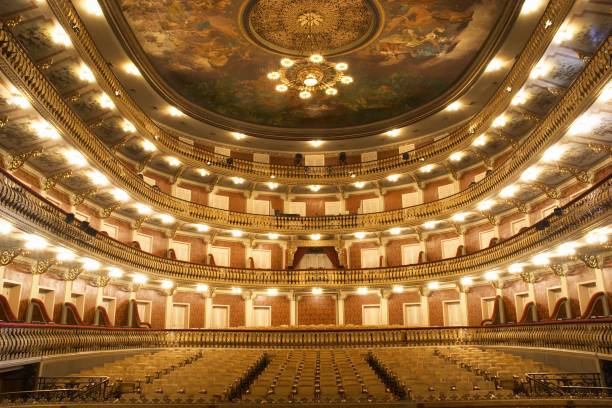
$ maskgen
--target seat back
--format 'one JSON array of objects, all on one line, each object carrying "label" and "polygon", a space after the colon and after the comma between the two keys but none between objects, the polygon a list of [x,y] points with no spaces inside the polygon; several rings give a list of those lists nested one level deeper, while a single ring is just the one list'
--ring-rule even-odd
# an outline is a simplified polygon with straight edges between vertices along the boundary
[{"label": "seat back", "polygon": [[595,292],[592,296],[588,303],[584,313],[580,318],[583,319],[588,319],[600,317],[605,317],[610,316],[610,307],[608,297],[605,292]]},{"label": "seat back", "polygon": [[62,306],[62,312],[61,323],[71,325],[85,325],[75,304],[71,302],[64,302]]},{"label": "seat back", "polygon": [[107,327],[113,327],[113,325],[110,320],[109,316],[105,307],[99,305],[99,306],[96,307],[94,320],[94,324],[97,325]]},{"label": "seat back", "polygon": [[17,321],[17,317],[15,315],[12,311],[8,300],[4,295],[0,294],[0,321],[7,322],[13,322]]},{"label": "seat back", "polygon": [[49,316],[44,303],[40,299],[34,298],[30,300],[28,307],[28,322],[45,323],[51,323],[53,319]]}]

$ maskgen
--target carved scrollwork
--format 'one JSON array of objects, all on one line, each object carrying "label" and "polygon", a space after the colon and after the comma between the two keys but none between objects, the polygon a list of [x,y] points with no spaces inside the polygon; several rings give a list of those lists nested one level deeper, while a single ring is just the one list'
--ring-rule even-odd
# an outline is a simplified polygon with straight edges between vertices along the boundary
[{"label": "carved scrollwork", "polygon": [[607,152],[605,153],[612,154],[612,145],[609,145],[601,143],[590,143],[587,145],[589,149],[596,153]]},{"label": "carved scrollwork", "polygon": [[31,270],[32,275],[41,275],[48,272],[51,267],[61,264],[56,258],[48,258],[46,259],[38,260],[32,265]]},{"label": "carved scrollwork", "polygon": [[587,171],[583,170],[570,166],[558,165],[557,168],[560,172],[572,174],[576,179],[578,181],[583,184],[590,184],[593,178],[593,174]]},{"label": "carved scrollwork", "polygon": [[601,256],[594,255],[588,254],[576,254],[577,258],[581,261],[588,267],[594,269],[601,269],[603,266],[603,260]]},{"label": "carved scrollwork", "polygon": [[532,284],[537,282],[537,278],[536,274],[532,271],[525,271],[519,274],[523,282]]},{"label": "carved scrollwork", "polygon": [[91,285],[95,287],[106,287],[110,282],[111,278],[107,275],[100,275],[91,280]]},{"label": "carved scrollwork", "polygon": [[563,277],[567,276],[567,269],[564,265],[560,264],[553,264],[549,265],[549,267],[554,274],[559,277]]},{"label": "carved scrollwork", "polygon": [[74,206],[77,206],[83,203],[86,199],[91,197],[95,195],[99,192],[99,189],[95,188],[90,190],[77,194],[73,196],[71,201]]},{"label": "carved scrollwork", "polygon": [[10,249],[2,250],[0,253],[0,266],[6,266],[11,264],[15,259],[17,257],[21,255],[25,255],[26,253],[25,249],[20,248],[18,249]]},{"label": "carved scrollwork", "polygon": [[10,156],[10,161],[7,170],[12,172],[17,170],[23,166],[29,159],[34,158],[41,156],[44,152],[44,148],[38,148],[27,152]]},{"label": "carved scrollwork", "polygon": [[109,207],[104,208],[100,210],[100,218],[104,219],[109,218],[114,211],[121,207],[121,206],[120,202]]},{"label": "carved scrollwork", "polygon": [[72,177],[74,171],[70,169],[53,175],[45,178],[43,182],[43,186],[42,187],[45,191],[50,189],[54,187],[57,183],[70,177]]},{"label": "carved scrollwork", "polygon": [[60,275],[63,280],[69,281],[73,281],[77,279],[82,273],[83,272],[83,268],[79,266],[75,266],[66,269],[61,272]]},{"label": "carved scrollwork", "polygon": [[560,192],[558,188],[552,187],[546,184],[538,182],[529,182],[528,185],[535,188],[545,194],[548,198],[555,199],[559,199],[561,196]]},{"label": "carved scrollwork", "polygon": [[517,209],[520,213],[527,214],[529,213],[529,205],[517,199],[509,198],[504,200],[506,201],[505,202],[517,208]]},{"label": "carved scrollwork", "polygon": [[142,226],[143,223],[152,218],[151,217],[150,215],[149,215],[145,215],[147,216],[141,216],[137,218],[134,222],[133,227],[133,229],[137,230],[138,229]]}]

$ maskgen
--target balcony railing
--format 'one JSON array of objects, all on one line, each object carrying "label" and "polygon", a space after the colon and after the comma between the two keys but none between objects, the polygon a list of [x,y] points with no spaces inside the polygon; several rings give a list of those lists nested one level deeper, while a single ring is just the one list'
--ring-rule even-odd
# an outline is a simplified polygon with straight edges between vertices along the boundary
[{"label": "balcony railing", "polygon": [[104,172],[113,183],[129,192],[134,199],[174,216],[181,221],[195,223],[204,223],[221,228],[237,228],[253,232],[272,231],[294,234],[315,232],[336,234],[354,230],[378,231],[399,226],[416,226],[427,220],[446,218],[459,211],[463,211],[478,202],[487,198],[532,163],[539,152],[558,140],[567,127],[586,107],[606,84],[612,68],[608,63],[609,54],[612,49],[612,38],[606,40],[562,99],[517,148],[509,159],[502,164],[489,176],[458,194],[428,203],[380,213],[311,217],[269,216],[227,211],[179,199],[152,188],[135,173],[113,158],[113,153],[95,135],[83,120],[70,108],[29,57],[9,31],[0,30],[0,66],[13,83],[31,97],[33,106],[57,126],[66,139],[83,153],[95,167]]},{"label": "balcony railing", "polygon": [[158,257],[131,247],[116,240],[99,234],[95,236],[86,233],[76,225],[66,222],[66,213],[51,204],[6,173],[0,172],[0,214],[17,226],[27,230],[34,229],[42,234],[48,234],[52,241],[64,244],[78,252],[84,253],[114,265],[134,270],[145,271],[150,275],[182,281],[193,281],[231,285],[239,284],[246,287],[268,285],[293,288],[319,286],[334,287],[368,285],[412,284],[432,279],[446,279],[499,267],[583,234],[589,229],[603,224],[608,220],[612,203],[611,190],[612,178],[606,179],[566,205],[560,215],[554,214],[548,217],[550,225],[542,231],[534,226],[494,246],[469,255],[416,265],[362,269],[332,270],[277,270],[226,268],[184,262]]},{"label": "balcony railing", "polygon": [[578,321],[480,327],[439,327],[421,328],[389,327],[298,327],[254,329],[177,330],[115,329],[75,326],[43,325],[0,323],[0,360],[13,360],[90,351],[175,347],[262,348],[318,348],[416,346],[448,346],[463,345],[540,347],[608,354],[612,353],[612,319],[594,321]]}]

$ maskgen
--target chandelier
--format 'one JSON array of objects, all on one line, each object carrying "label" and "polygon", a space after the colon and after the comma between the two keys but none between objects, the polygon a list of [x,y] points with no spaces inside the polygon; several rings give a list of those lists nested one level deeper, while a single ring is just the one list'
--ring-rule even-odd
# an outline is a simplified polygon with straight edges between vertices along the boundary
[{"label": "chandelier", "polygon": [[290,90],[297,91],[300,98],[304,99],[308,99],[318,92],[323,92],[327,95],[334,96],[338,94],[337,84],[347,85],[353,83],[353,78],[345,74],[349,65],[343,62],[337,63],[333,63],[325,60],[323,56],[319,54],[313,54],[306,58],[297,59],[283,58],[280,62],[281,67],[276,71],[268,73],[267,78],[278,83],[275,88],[277,92],[286,92]]}]

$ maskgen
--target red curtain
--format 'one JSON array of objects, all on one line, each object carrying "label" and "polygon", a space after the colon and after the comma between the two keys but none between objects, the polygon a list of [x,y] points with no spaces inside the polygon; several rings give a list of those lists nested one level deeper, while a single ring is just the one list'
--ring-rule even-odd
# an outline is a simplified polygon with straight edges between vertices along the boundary
[{"label": "red curtain", "polygon": [[305,255],[311,253],[322,253],[326,255],[329,259],[334,267],[338,269],[341,268],[340,262],[336,251],[334,247],[298,247],[294,255],[293,264],[293,268],[295,269],[303,257]]}]

